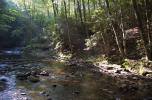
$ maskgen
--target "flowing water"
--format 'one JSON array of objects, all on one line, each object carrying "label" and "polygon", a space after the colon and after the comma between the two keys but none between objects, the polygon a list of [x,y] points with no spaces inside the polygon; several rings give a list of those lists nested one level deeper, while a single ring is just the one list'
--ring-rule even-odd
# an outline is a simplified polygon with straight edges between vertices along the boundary
[{"label": "flowing water", "polygon": [[[20,49],[13,49],[5,51],[4,50],[1,54],[0,67],[0,100],[152,100],[152,91],[151,93],[152,88],[151,83],[152,83],[149,79],[147,82],[141,80],[141,81],[137,80],[129,81],[130,87],[120,87],[125,85],[127,84],[123,84],[128,82],[128,80],[116,79],[118,78],[108,76],[97,72],[93,72],[88,66],[88,69],[74,68],[66,67],[64,63],[62,63],[52,60],[45,62],[41,62],[41,60],[38,61],[33,59],[22,58]],[[49,75],[39,76],[39,81],[34,83],[28,80],[20,80],[16,78],[17,73],[30,72],[36,70],[38,70],[41,69],[41,71],[46,71],[50,74]]]}]

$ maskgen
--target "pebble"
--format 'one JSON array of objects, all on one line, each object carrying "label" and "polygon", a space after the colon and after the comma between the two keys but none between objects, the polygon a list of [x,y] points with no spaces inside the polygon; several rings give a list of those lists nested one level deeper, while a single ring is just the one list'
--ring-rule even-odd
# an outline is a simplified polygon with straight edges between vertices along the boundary
[{"label": "pebble", "polygon": [[21,93],[21,95],[26,95],[26,93]]}]

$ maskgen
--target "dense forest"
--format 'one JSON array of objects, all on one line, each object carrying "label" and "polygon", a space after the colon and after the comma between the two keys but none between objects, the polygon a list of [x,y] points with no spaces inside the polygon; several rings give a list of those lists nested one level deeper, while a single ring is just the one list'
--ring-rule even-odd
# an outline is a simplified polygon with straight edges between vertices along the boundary
[{"label": "dense forest", "polygon": [[130,1],[110,0],[72,0],[62,0],[58,1],[52,0],[17,0],[5,2],[5,0],[1,0],[1,25],[1,34],[0,38],[2,47],[6,47],[18,45],[25,45],[23,46],[31,45],[35,42],[43,41],[44,42],[48,41],[52,47],[58,49],[58,51],[64,52],[68,51],[73,54],[79,51],[92,51],[99,52],[99,54],[103,54],[108,57],[111,57],[111,55],[116,55],[122,58],[139,59],[145,56],[147,59],[152,60],[151,48],[151,16],[152,11],[151,7],[152,3],[148,0],[135,1],[137,0]]},{"label": "dense forest", "polygon": [[[44,76],[50,77],[55,74],[57,74],[55,81],[47,82],[51,84],[53,88],[59,87],[59,92],[64,92],[60,86],[60,82],[63,84],[70,84],[68,93],[64,95],[68,95],[70,90],[77,86],[75,82],[80,81],[79,85],[81,86],[83,78],[88,85],[93,85],[93,89],[86,87],[84,91],[76,90],[71,94],[77,95],[76,99],[70,96],[63,97],[59,95],[55,96],[51,96],[44,91],[41,91],[40,95],[45,95],[46,97],[41,99],[37,96],[31,93],[29,97],[28,96],[24,97],[25,93],[20,93],[21,96],[17,97],[5,98],[8,96],[2,91],[5,86],[1,86],[6,80],[2,79],[5,77],[0,78],[0,96],[2,96],[1,100],[44,100],[47,98],[47,100],[105,100],[102,98],[107,98],[106,100],[152,100],[152,95],[150,92],[152,88],[149,84],[152,82],[152,0],[0,0],[0,71],[3,77],[7,72],[14,72],[17,79],[21,81],[20,85],[26,81],[34,83],[34,84],[42,80]],[[65,73],[71,74],[63,76],[67,78],[63,81],[60,75],[58,71],[61,70],[57,66],[62,66]],[[107,81],[110,88],[115,90],[103,89]],[[102,86],[102,90],[98,89],[101,81]],[[147,90],[143,90],[145,84],[147,84]],[[87,93],[91,93],[91,96],[86,96]],[[103,78],[98,82],[98,77]],[[111,92],[119,92],[116,95]],[[99,91],[103,95],[97,95]],[[91,76],[87,75],[91,72]],[[126,80],[123,82],[119,81],[121,80]],[[91,81],[95,81],[95,83],[89,82]],[[48,69],[49,66],[54,66]],[[101,77],[101,74],[106,75]],[[9,68],[2,68],[7,66]],[[27,99],[31,97],[34,99]],[[75,80],[72,79],[76,76]],[[40,66],[35,68],[34,66]],[[26,68],[29,71],[25,71]],[[70,80],[70,83],[66,82]],[[116,86],[119,90],[117,91]],[[8,71],[3,71],[4,69]],[[77,76],[79,77],[77,81]],[[137,82],[138,84],[133,84]],[[129,94],[133,92],[134,94]]]}]

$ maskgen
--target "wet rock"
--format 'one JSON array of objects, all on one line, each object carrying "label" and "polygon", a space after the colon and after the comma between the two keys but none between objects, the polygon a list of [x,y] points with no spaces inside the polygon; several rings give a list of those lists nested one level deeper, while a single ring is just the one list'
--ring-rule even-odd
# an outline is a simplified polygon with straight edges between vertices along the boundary
[{"label": "wet rock", "polygon": [[31,73],[29,72],[19,72],[16,74],[16,78],[20,80],[26,80],[29,75],[30,77]]},{"label": "wet rock", "polygon": [[38,94],[43,95],[47,94],[46,93],[46,91],[42,91]]},{"label": "wet rock", "polygon": [[45,71],[42,71],[40,74],[40,75],[45,76],[49,76],[49,73]]},{"label": "wet rock", "polygon": [[29,81],[35,83],[40,81],[39,77],[33,76],[29,76],[28,79]]},{"label": "wet rock", "polygon": [[42,91],[41,93],[40,91],[40,95],[42,95],[47,97],[51,96],[48,94],[50,93],[46,91]]},{"label": "wet rock", "polygon": [[54,84],[55,85],[51,85],[55,88],[58,86]]},{"label": "wet rock", "polygon": [[76,95],[80,94],[80,91],[76,91],[72,94],[78,94]]},{"label": "wet rock", "polygon": [[40,70],[36,69],[30,69],[32,70],[31,73],[32,76],[36,76],[40,74],[42,72]]},{"label": "wet rock", "polygon": [[31,75],[34,76],[38,75],[39,74],[35,71],[31,71]]}]

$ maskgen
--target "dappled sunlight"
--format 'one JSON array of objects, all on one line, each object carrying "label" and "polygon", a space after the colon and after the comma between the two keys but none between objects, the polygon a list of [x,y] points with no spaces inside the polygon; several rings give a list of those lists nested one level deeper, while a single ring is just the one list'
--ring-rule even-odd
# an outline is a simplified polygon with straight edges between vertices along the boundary
[{"label": "dappled sunlight", "polygon": [[151,10],[152,4],[152,0],[0,0],[0,100],[103,100],[101,99],[110,100],[152,100],[152,38],[151,32],[152,20]]}]

